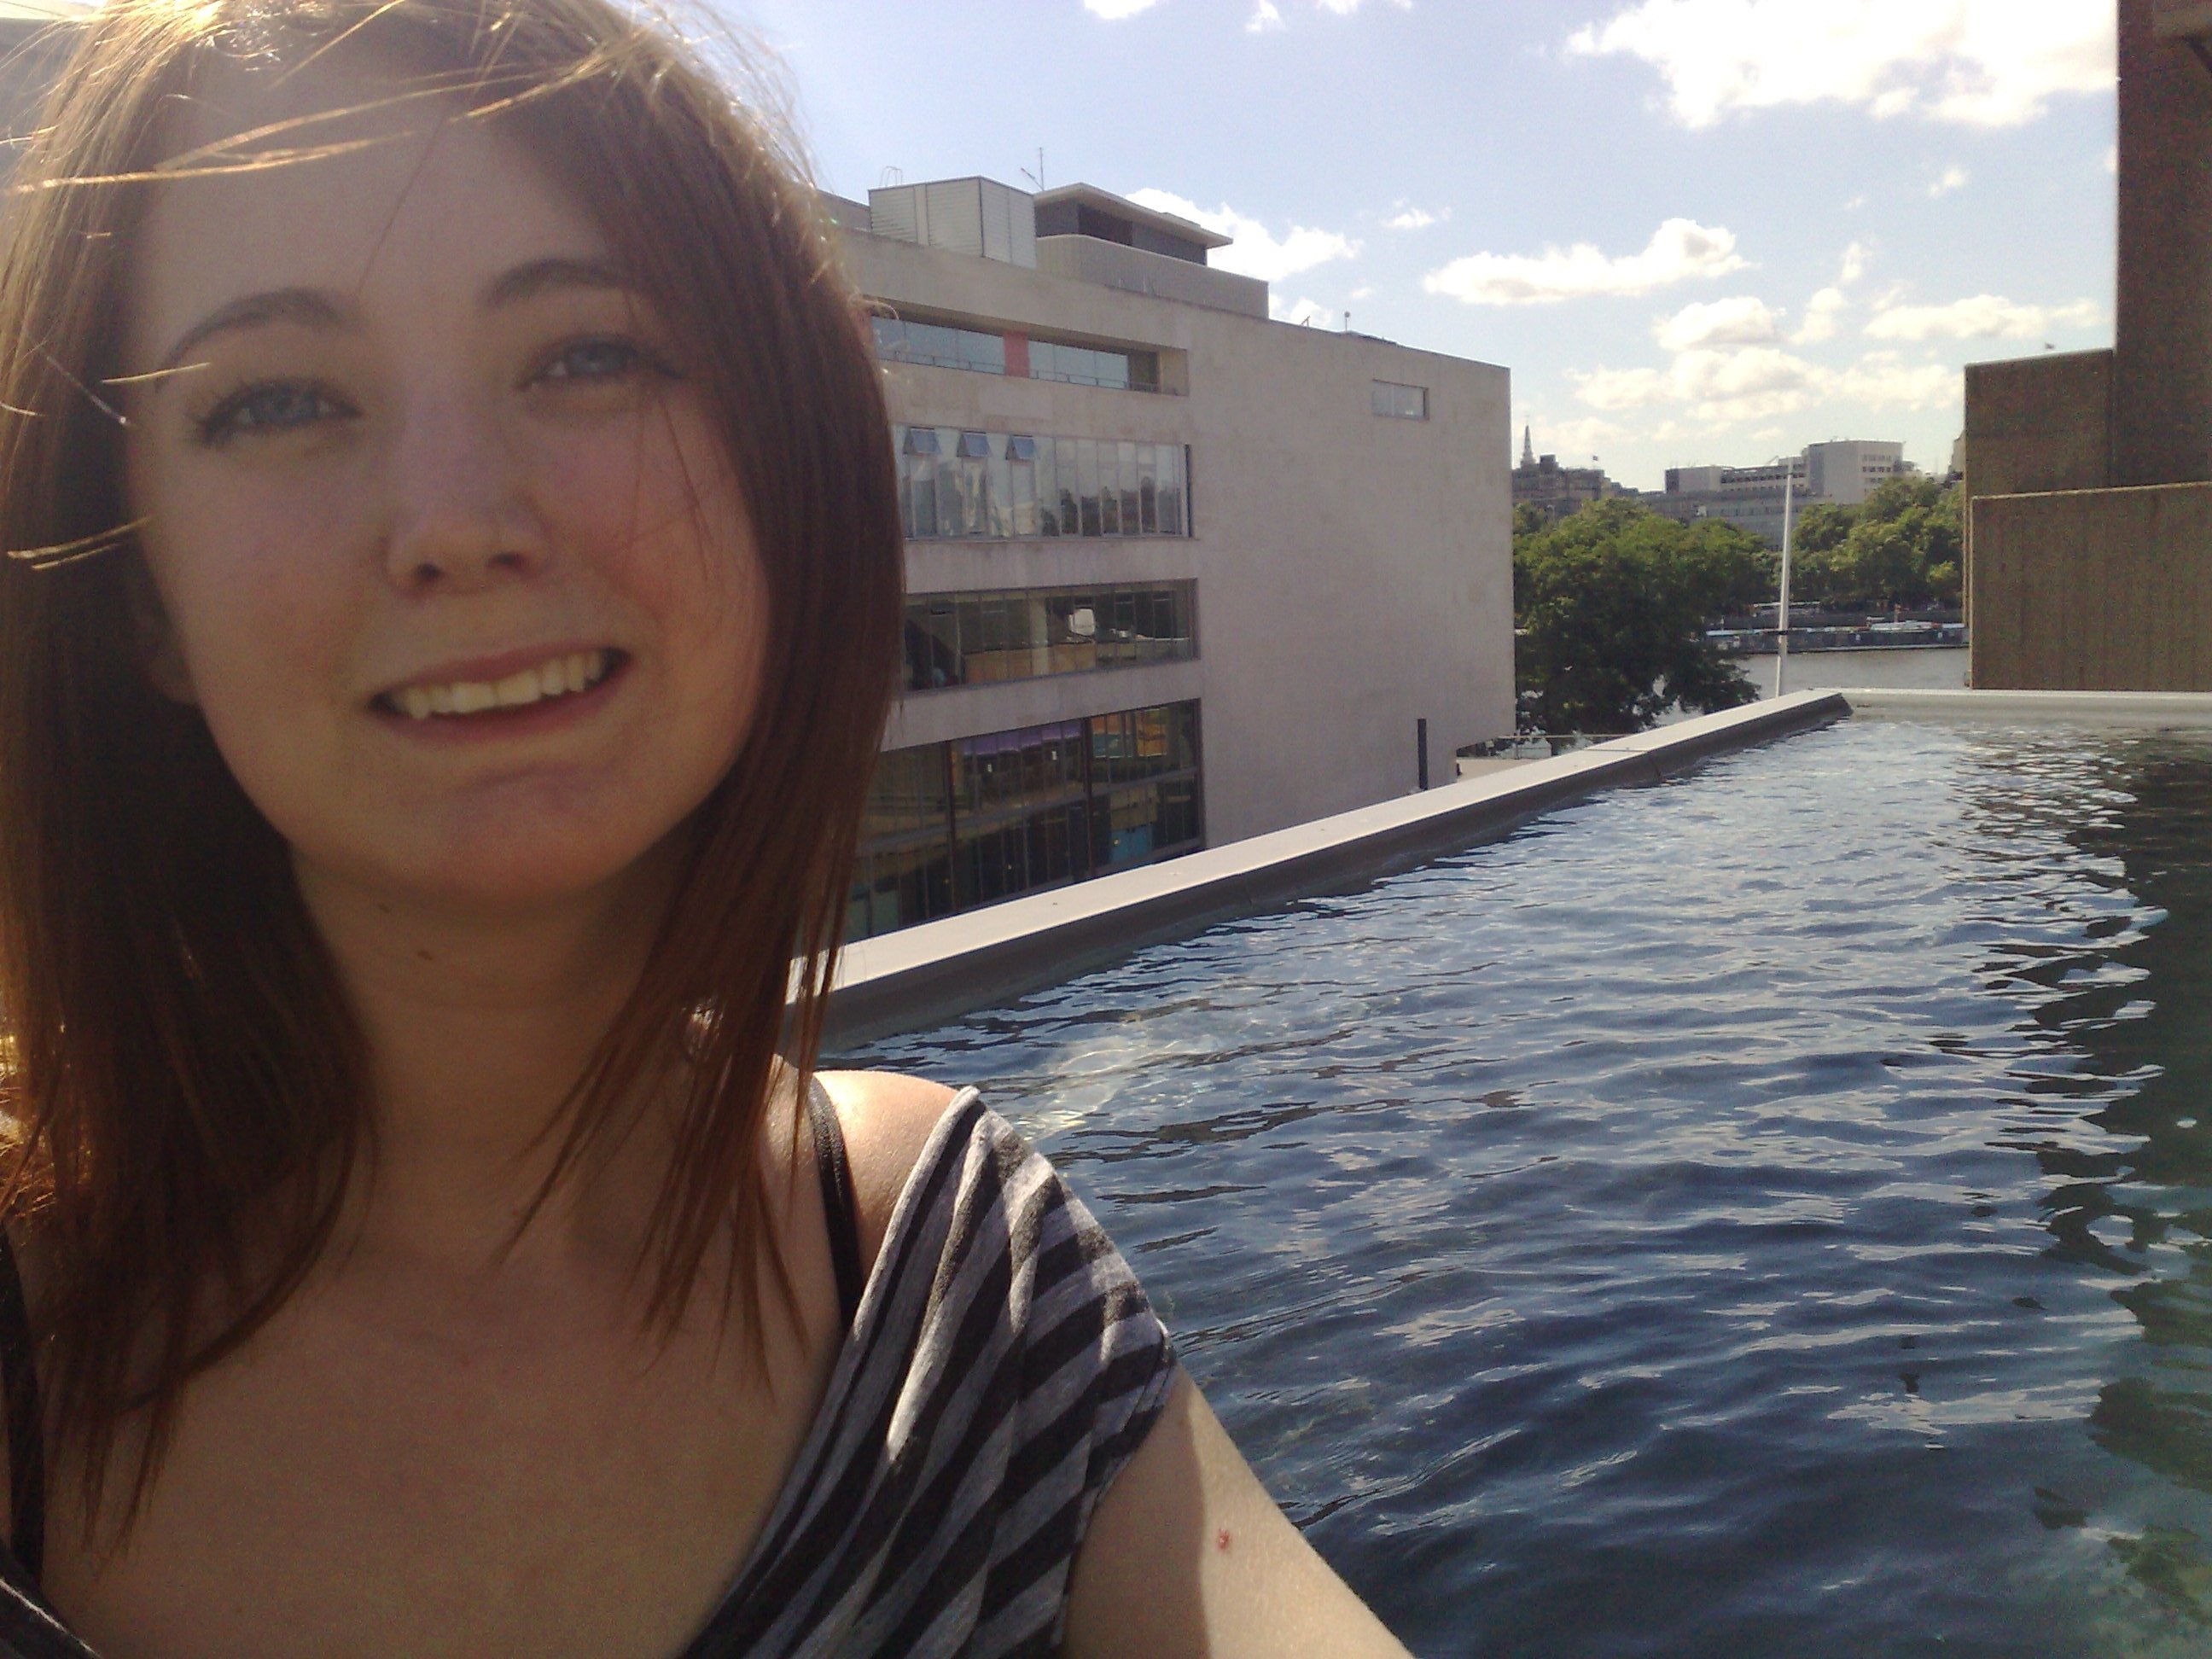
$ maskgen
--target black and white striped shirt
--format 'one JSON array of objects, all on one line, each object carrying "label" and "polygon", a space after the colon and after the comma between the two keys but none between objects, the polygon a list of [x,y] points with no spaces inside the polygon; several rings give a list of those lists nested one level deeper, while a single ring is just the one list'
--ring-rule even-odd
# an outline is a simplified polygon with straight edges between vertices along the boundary
[{"label": "black and white striped shirt", "polygon": [[[1127,1265],[1049,1164],[969,1090],[957,1097],[934,1129],[900,1198],[817,1416],[744,1568],[682,1659],[984,1659],[1048,1654],[1059,1646],[1070,1570],[1098,1499],[1164,1407],[1176,1364],[1171,1345]],[[15,1562],[0,1558],[0,1659],[87,1659],[90,1652],[48,1615]]]}]

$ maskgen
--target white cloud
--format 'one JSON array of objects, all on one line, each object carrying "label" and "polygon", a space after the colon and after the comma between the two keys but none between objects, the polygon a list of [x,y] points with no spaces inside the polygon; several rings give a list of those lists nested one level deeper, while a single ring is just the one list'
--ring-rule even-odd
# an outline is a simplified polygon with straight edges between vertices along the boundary
[{"label": "white cloud", "polygon": [[1678,356],[1669,375],[1677,400],[1689,404],[1699,419],[1724,423],[1770,418],[1802,410],[1826,388],[1829,373],[1815,364],[1772,347],[1760,346],[1729,350],[1699,349]]},{"label": "white cloud", "polygon": [[1146,188],[1132,192],[1128,199],[1155,210],[1186,218],[1235,240],[1231,246],[1213,251],[1209,262],[1218,268],[1274,283],[1335,260],[1357,258],[1361,244],[1336,233],[1296,226],[1279,240],[1261,222],[1226,206],[1206,210],[1189,200],[1158,189]]},{"label": "white cloud", "polygon": [[2039,117],[2053,94],[2110,91],[2116,75],[2115,9],[2094,0],[1636,0],[1604,23],[1584,26],[1566,42],[1571,54],[1629,54],[1655,66],[1668,85],[1673,113],[1685,125],[1701,128],[1741,111],[1827,102],[1862,107],[1878,118],[1907,115],[1975,126],[2011,126]]},{"label": "white cloud", "polygon": [[1385,222],[1386,228],[1399,230],[1417,230],[1429,228],[1449,220],[1451,212],[1449,208],[1433,212],[1402,203],[1398,204],[1401,210]]},{"label": "white cloud", "polygon": [[1942,173],[1929,185],[1927,193],[1931,199],[1938,199],[1946,195],[1964,187],[1971,179],[1966,169],[1954,164],[1946,167]]},{"label": "white cloud", "polygon": [[1837,388],[1842,397],[1875,407],[1935,409],[1958,403],[1963,397],[1963,376],[1960,369],[1941,363],[1907,364],[1894,352],[1872,352],[1844,373]]},{"label": "white cloud", "polygon": [[[1254,12],[1246,25],[1247,32],[1257,33],[1281,29],[1286,25],[1276,0],[1256,0]],[[1350,16],[1360,9],[1364,0],[1314,0],[1314,3],[1320,9],[1340,16]],[[1413,0],[1388,0],[1401,10],[1411,10]],[[1115,3],[1129,3],[1129,0],[1110,0]],[[1154,0],[1143,0],[1143,3],[1152,3]]]},{"label": "white cloud", "polygon": [[[1601,417],[1589,416],[1555,419],[1539,414],[1528,414],[1521,423],[1532,436],[1540,453],[1559,454],[1571,465],[1613,443],[1626,441],[1635,435],[1627,428]],[[1517,436],[1514,449],[1515,459],[1518,459],[1519,446]]]},{"label": "white cloud", "polygon": [[1352,291],[1348,296],[1351,301],[1361,301],[1373,296],[1376,290],[1370,285],[1363,284]]},{"label": "white cloud", "polygon": [[1085,9],[1104,20],[1111,21],[1121,21],[1141,13],[1159,3],[1159,0],[1083,0]]},{"label": "white cloud", "polygon": [[[1604,413],[1669,405],[1681,409],[1701,428],[1732,426],[1792,416],[1820,403],[1844,402],[1875,408],[1939,409],[1958,402],[1963,382],[1958,368],[1936,362],[1909,362],[1895,351],[1875,351],[1841,372],[1768,344],[1727,348],[1701,347],[1678,353],[1666,369],[1646,368],[1571,373],[1579,402]],[[1669,420],[1654,437],[1683,429]]]},{"label": "white cloud", "polygon": [[1879,310],[1866,325],[1865,333],[1873,338],[1917,342],[1935,339],[2035,338],[2063,328],[2091,328],[2102,319],[2101,307],[2087,300],[2056,307],[2018,303],[1998,295],[1981,295],[1942,305],[1891,305]]},{"label": "white cloud", "polygon": [[1669,353],[1678,353],[1708,345],[1771,343],[1780,337],[1779,319],[1762,301],[1752,296],[1737,296],[1707,303],[1691,304],[1655,327],[1655,338]]},{"label": "white cloud", "polygon": [[1648,367],[1622,370],[1569,371],[1570,376],[1577,383],[1577,399],[1594,409],[1613,412],[1652,406],[1674,400],[1675,395],[1670,378],[1665,372]]},{"label": "white cloud", "polygon": [[1479,253],[1457,259],[1424,277],[1424,289],[1477,305],[1544,304],[1589,296],[1637,296],[1689,280],[1716,278],[1744,268],[1746,262],[1735,252],[1736,239],[1731,232],[1679,218],[1664,222],[1641,252],[1609,258],[1591,244],[1581,243],[1565,250],[1553,246],[1536,257]]},{"label": "white cloud", "polygon": [[1838,331],[1838,317],[1849,305],[1848,298],[1841,288],[1833,286],[1817,291],[1808,303],[1804,318],[1798,329],[1790,337],[1792,343],[1802,345],[1820,343],[1832,338]]},{"label": "white cloud", "polygon": [[1293,303],[1271,295],[1269,303],[1270,317],[1275,320],[1296,325],[1332,328],[1335,326],[1335,313],[1310,298],[1301,298]]},{"label": "white cloud", "polygon": [[1856,283],[1864,276],[1869,255],[1863,244],[1854,240],[1844,251],[1838,278],[1838,286],[1847,288]]}]

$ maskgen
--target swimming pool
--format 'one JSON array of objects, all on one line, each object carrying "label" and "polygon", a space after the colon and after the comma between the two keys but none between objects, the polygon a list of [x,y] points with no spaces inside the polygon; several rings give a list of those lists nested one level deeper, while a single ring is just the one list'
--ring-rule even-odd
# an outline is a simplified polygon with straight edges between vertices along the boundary
[{"label": "swimming pool", "polygon": [[1143,1273],[1198,1381],[1294,1519],[1419,1654],[2203,1656],[2212,1645],[2212,750],[2201,738],[1857,720],[1713,763],[1690,779],[1562,808],[1513,836],[1343,896],[1221,926],[1010,1006],[866,1048],[865,1060],[976,1084],[1066,1170]]}]

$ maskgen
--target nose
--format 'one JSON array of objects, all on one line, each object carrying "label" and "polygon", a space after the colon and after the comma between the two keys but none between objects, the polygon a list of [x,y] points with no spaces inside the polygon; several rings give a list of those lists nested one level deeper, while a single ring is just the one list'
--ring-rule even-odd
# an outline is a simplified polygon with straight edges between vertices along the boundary
[{"label": "nose", "polygon": [[544,568],[548,550],[543,526],[532,506],[526,473],[497,419],[460,397],[419,400],[408,408],[387,450],[389,513],[385,552],[386,577],[406,593],[465,592],[532,574]]}]

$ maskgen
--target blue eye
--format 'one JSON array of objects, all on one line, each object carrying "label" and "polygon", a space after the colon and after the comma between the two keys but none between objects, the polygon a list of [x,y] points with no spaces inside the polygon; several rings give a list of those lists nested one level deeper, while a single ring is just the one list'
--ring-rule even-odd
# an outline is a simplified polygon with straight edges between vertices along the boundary
[{"label": "blue eye", "polygon": [[578,381],[617,380],[638,369],[644,361],[639,348],[623,340],[599,338],[578,341],[562,349],[541,374],[546,380]]},{"label": "blue eye", "polygon": [[246,387],[222,401],[198,422],[203,440],[212,442],[243,434],[295,430],[351,413],[349,408],[317,386],[301,383],[275,382]]}]

